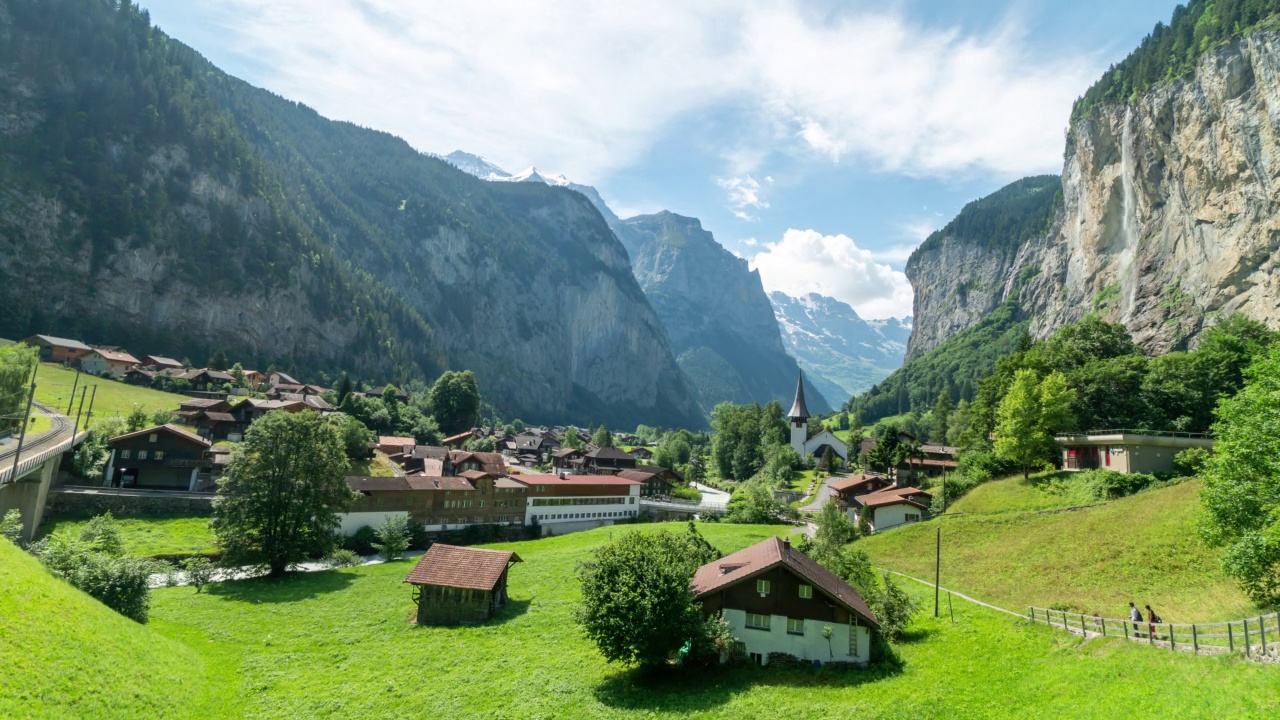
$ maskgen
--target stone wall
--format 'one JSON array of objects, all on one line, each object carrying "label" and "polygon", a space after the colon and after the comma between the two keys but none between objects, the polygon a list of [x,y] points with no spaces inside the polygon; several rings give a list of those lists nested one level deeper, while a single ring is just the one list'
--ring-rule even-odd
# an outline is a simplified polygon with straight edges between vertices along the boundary
[{"label": "stone wall", "polygon": [[179,515],[211,515],[213,494],[178,493],[138,493],[93,489],[59,488],[50,491],[46,507],[46,517],[78,516],[89,517],[109,512],[116,516]]}]

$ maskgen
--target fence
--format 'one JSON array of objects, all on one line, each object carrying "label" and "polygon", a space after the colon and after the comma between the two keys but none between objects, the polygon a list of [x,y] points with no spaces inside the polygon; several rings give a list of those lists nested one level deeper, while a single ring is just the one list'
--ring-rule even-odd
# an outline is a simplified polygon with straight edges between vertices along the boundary
[{"label": "fence", "polygon": [[1168,648],[1173,651],[1182,650],[1199,653],[1224,653],[1241,652],[1248,658],[1280,661],[1280,612],[1255,618],[1215,623],[1151,623],[1129,619],[1109,618],[1042,608],[1032,606],[1027,618],[1034,623],[1041,623],[1087,637],[1118,637]]}]

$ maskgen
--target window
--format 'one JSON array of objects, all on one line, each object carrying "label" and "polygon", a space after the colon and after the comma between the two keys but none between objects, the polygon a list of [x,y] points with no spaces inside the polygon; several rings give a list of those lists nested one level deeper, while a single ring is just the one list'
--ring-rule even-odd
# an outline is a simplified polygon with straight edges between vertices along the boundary
[{"label": "window", "polygon": [[164,457],[164,451],[157,450],[154,454],[154,460],[162,460]]},{"label": "window", "polygon": [[751,613],[746,613],[746,628],[768,630],[770,630],[771,616],[767,615]]},{"label": "window", "polygon": [[142,460],[147,459],[148,451],[144,450],[139,450],[137,455],[137,459]]},{"label": "window", "polygon": [[813,590],[811,585],[800,584],[798,590],[799,588],[799,597],[805,599],[811,599],[813,596]]},{"label": "window", "polygon": [[787,618],[787,633],[793,635],[804,635],[804,619],[796,618]]},{"label": "window", "polygon": [[752,662],[759,666],[764,666],[764,657],[762,653],[750,653],[750,658]]},{"label": "window", "polygon": [[904,518],[906,522],[914,522],[920,520],[920,515],[917,513],[905,513]]},{"label": "window", "polygon": [[156,433],[151,433],[148,437],[148,441],[149,443],[153,443],[157,442],[158,436]]},{"label": "window", "polygon": [[123,449],[121,452],[121,459],[131,459],[131,450],[127,449]]},{"label": "window", "polygon": [[756,589],[759,594],[764,595],[770,594],[771,586],[771,581],[761,579],[757,581]]}]

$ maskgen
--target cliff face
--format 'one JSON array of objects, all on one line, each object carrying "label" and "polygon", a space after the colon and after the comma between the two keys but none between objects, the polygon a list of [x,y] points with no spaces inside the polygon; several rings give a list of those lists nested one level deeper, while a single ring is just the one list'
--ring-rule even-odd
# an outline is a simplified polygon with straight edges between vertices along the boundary
[{"label": "cliff face", "polygon": [[[632,270],[671,338],[680,365],[696,387],[706,410],[723,400],[737,403],[766,402],[776,399],[788,401],[793,397],[798,366],[784,347],[772,307],[757,272],[749,270],[746,261],[725,250],[695,219],[666,212],[622,220],[618,233],[629,250]],[[819,414],[830,409],[820,393],[812,392],[810,410]]]},{"label": "cliff face", "polygon": [[1062,205],[1049,232],[1019,243],[1014,253],[962,243],[948,243],[912,259],[907,269],[916,291],[916,323],[910,351],[926,349],[970,326],[1004,298],[1017,291],[1022,314],[1031,318],[1031,334],[1040,338],[1092,311],[1127,326],[1138,343],[1152,354],[1187,347],[1215,316],[1237,312],[1280,327],[1280,277],[1276,273],[1276,252],[1280,244],[1280,35],[1272,30],[1257,30],[1202,56],[1191,76],[1155,87],[1126,104],[1102,105],[1074,123],[1069,132],[1062,182]]}]

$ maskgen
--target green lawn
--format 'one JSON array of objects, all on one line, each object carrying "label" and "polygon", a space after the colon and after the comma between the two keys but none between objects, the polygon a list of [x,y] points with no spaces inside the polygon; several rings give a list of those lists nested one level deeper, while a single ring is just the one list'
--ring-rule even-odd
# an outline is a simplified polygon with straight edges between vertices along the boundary
[{"label": "green lawn", "polygon": [[1060,603],[1075,611],[1122,617],[1129,601],[1151,605],[1170,622],[1219,621],[1256,615],[1260,612],[1221,571],[1218,552],[1201,544],[1194,529],[1199,510],[1199,481],[1192,481],[1079,510],[1061,512],[955,516],[894,530],[859,541],[877,564],[920,577],[932,577],[934,569],[934,536],[937,523],[942,523],[942,585],[1020,612],[1031,606],[1050,607]]},{"label": "green lawn", "polygon": [[387,456],[379,451],[373,458],[367,459],[351,460],[348,475],[357,476],[380,477],[391,477],[395,475],[393,463]]},{"label": "green lawn", "polygon": [[1005,479],[988,482],[978,486],[950,505],[948,511],[952,513],[981,514],[996,514],[1006,512],[1037,511],[1099,504],[1098,500],[1080,496],[1073,481],[1080,474],[1055,471],[1033,474],[1029,480],[1023,480],[1021,475]]},{"label": "green lawn", "polygon": [[[125,543],[125,552],[131,555],[146,557],[162,555],[175,555],[217,552],[217,548],[214,535],[208,526],[209,516],[190,516],[168,515],[164,516],[130,517],[126,516],[114,518]],[[87,520],[80,518],[49,518],[41,525],[40,536],[47,536],[57,532],[78,533]]]},{"label": "green lawn", "polygon": [[[76,397],[71,409],[71,417],[75,417],[79,404],[81,388],[88,386],[90,396],[94,393],[93,387],[97,387],[93,407],[94,417],[127,416],[137,405],[149,413],[163,409],[176,410],[179,403],[190,398],[185,396],[132,385],[114,380],[99,378],[81,372],[77,385],[76,371],[53,363],[41,363],[37,373],[36,400],[60,412],[66,412],[74,384]],[[85,410],[89,405],[89,395],[85,395]]]}]

